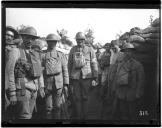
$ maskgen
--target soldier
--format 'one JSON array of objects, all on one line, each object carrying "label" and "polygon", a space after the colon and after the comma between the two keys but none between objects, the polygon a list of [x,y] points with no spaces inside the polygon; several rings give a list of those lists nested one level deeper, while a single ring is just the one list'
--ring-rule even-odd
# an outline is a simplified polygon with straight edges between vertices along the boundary
[{"label": "soldier", "polygon": [[[45,96],[44,92],[45,91],[40,89],[38,92],[37,96],[36,105],[36,111],[37,112],[33,113],[33,118],[36,119],[42,119],[44,116],[45,100],[44,96]],[[40,54],[41,61],[42,63],[42,67],[43,65],[43,59],[46,53],[48,46],[46,40],[42,38],[38,39],[36,39],[36,40],[32,42],[31,49],[37,51],[35,52],[39,52]],[[44,66],[43,69],[44,71]]]},{"label": "soldier", "polygon": [[103,83],[106,79],[107,74],[109,69],[110,63],[110,55],[111,57],[110,49],[110,45],[111,47],[110,43],[106,43],[104,47],[105,49],[105,50],[99,57],[99,64],[101,71],[100,69],[101,75],[101,85],[105,84]]},{"label": "soldier", "polygon": [[[12,100],[12,98],[8,96],[8,91],[10,90],[9,81],[9,71],[7,67],[6,69],[6,64],[8,68],[9,56],[9,54],[13,52],[14,51],[16,51],[18,46],[21,41],[15,38],[19,37],[18,36],[18,32],[11,26],[7,26],[6,29],[6,35],[5,50],[5,110],[7,110],[5,114],[6,114],[6,117],[11,117],[11,119],[14,115],[13,114],[13,110],[15,103],[13,98]],[[11,106],[10,104],[11,102]]]},{"label": "soldier", "polygon": [[67,64],[67,60],[64,54],[56,50],[56,45],[57,43],[60,39],[57,35],[53,34],[49,34],[46,38],[48,45],[47,54],[46,52],[43,64],[45,68],[44,72],[45,86],[46,98],[45,96],[46,108],[46,118],[49,119],[61,119],[61,113],[62,97],[62,93],[63,87],[67,87],[69,83],[69,78]]},{"label": "soldier", "polygon": [[23,42],[21,48],[17,49],[13,51],[9,54],[9,61],[7,66],[5,67],[9,69],[9,87],[10,85],[9,94],[10,100],[16,104],[16,108],[15,112],[16,114],[16,118],[21,119],[31,119],[35,104],[38,89],[39,89],[43,90],[44,84],[43,79],[42,70],[39,53],[34,51],[29,48],[31,48],[31,44],[34,40],[38,38],[36,30],[32,27],[27,27],[19,34],[21,34]]},{"label": "soldier", "polygon": [[88,117],[87,113],[88,113],[89,94],[89,90],[91,86],[93,86],[97,85],[98,69],[96,57],[95,53],[92,47],[85,45],[85,35],[81,32],[77,32],[75,39],[76,37],[77,46],[74,46],[70,51],[68,63],[68,67],[70,80],[70,85],[72,88],[74,103],[74,110],[75,118],[78,119],[87,119]]},{"label": "soldier", "polygon": [[125,54],[124,55],[123,59],[119,61],[115,64],[114,73],[110,74],[109,73],[108,84],[109,88],[110,86],[111,93],[114,97],[113,104],[113,108],[112,113],[114,117],[119,117],[119,119],[124,120],[134,120],[138,119],[136,117],[139,112],[136,112],[137,103],[143,94],[144,80],[144,76],[145,76],[143,67],[141,63],[136,60],[132,57],[132,54],[135,49],[133,45],[129,43],[126,43],[121,51]]},{"label": "soldier", "polygon": [[[97,46],[97,50],[95,54],[96,54],[97,62],[99,62],[99,56],[100,56],[102,52],[101,51],[102,48],[101,45],[98,44]],[[99,74],[98,75],[98,80],[100,86],[101,83],[101,73],[99,63],[98,64],[98,70]]]},{"label": "soldier", "polygon": [[112,65],[116,63],[116,61],[120,60],[121,58],[122,60],[123,54],[121,51],[120,53],[120,46],[118,45],[120,45],[118,41],[119,40],[112,40],[111,43],[111,49],[110,50],[111,54],[110,61],[110,65]]},{"label": "soldier", "polygon": [[99,57],[101,54],[101,48],[97,48],[96,55],[96,56],[98,62]]},{"label": "soldier", "polygon": [[109,59],[110,59],[109,64],[110,62],[108,70],[105,70],[105,75],[103,79],[102,80],[102,85],[101,94],[103,101],[102,118],[102,119],[111,120],[113,119],[112,112],[113,106],[113,102],[114,98],[111,94],[111,89],[109,85],[110,81],[108,81],[112,78],[113,80],[113,78],[112,74],[114,73],[115,63],[117,63],[117,61],[119,61],[123,59],[123,53],[121,52],[120,51],[119,45],[116,42],[112,41],[111,40],[110,49],[111,55]]}]

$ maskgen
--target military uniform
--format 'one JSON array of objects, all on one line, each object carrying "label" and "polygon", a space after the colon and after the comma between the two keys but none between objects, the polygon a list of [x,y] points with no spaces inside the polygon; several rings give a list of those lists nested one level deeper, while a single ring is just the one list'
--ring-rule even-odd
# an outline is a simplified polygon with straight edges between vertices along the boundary
[{"label": "military uniform", "polygon": [[[47,54],[52,54],[50,55],[54,58],[59,58],[59,59],[61,62],[61,72],[59,74],[53,75],[46,75],[46,73],[44,73],[45,85],[46,99],[45,97],[46,105],[46,118],[49,119],[55,118],[56,119],[61,119],[61,111],[62,97],[62,93],[63,85],[68,85],[69,83],[69,78],[67,66],[67,60],[65,55],[61,52],[57,51],[55,49],[51,51],[47,51],[46,55],[44,56],[43,63],[44,67],[47,57],[46,59]],[[46,68],[45,69],[46,71]]]},{"label": "military uniform", "polygon": [[144,76],[145,76],[144,72],[143,67],[139,62],[132,58],[128,58],[124,57],[124,59],[116,63],[111,70],[108,75],[108,88],[112,98],[113,97],[112,112],[114,113],[112,113],[115,118],[118,116],[121,119],[133,120],[136,119],[136,116],[138,112],[136,112],[136,109],[137,103],[140,98],[143,94],[144,82]]},{"label": "military uniform", "polygon": [[[17,78],[15,75],[15,66],[19,59],[21,58],[20,51],[19,49],[15,49],[11,51],[8,56],[8,62],[6,65],[6,72],[8,73],[8,77],[6,81],[8,86],[9,97],[16,97],[17,99],[17,103],[15,107],[16,108],[15,113],[17,114],[16,117],[16,118],[21,119],[30,119],[32,118],[32,114],[35,106],[35,103],[37,95],[37,90],[40,88],[44,87],[43,75],[42,77],[42,74],[39,78],[35,79],[28,78],[27,76],[21,78]],[[22,86],[23,85],[25,86]]]},{"label": "military uniform", "polygon": [[[89,95],[89,90],[92,85],[92,80],[97,78],[98,76],[98,69],[96,57],[95,53],[91,47],[84,45],[83,49],[77,46],[74,46],[71,50],[69,55],[68,66],[70,81],[70,85],[72,88],[73,96],[74,100],[74,104],[75,108],[74,107],[75,114],[75,118],[78,119],[86,119],[88,115],[87,116],[88,111]],[[76,52],[79,52],[82,51],[83,55],[85,58],[85,62],[86,64],[81,68],[76,68],[75,63],[74,56]]]},{"label": "military uniform", "polygon": [[102,53],[99,57],[99,66],[101,70],[100,69],[101,79],[101,85],[103,85],[105,80],[106,80],[106,77],[109,69],[110,63],[110,58],[111,54],[106,51]]},{"label": "military uniform", "polygon": [[12,86],[10,86],[9,81],[9,77],[10,73],[9,71],[10,69],[8,68],[10,61],[9,56],[10,58],[10,54],[11,54],[18,49],[16,45],[7,45],[5,49],[5,114],[4,112],[6,119],[10,119],[15,118],[15,115],[13,109],[14,111],[14,106],[11,106],[10,103],[10,97],[8,92],[12,92]]},{"label": "military uniform", "polygon": [[20,39],[16,39],[18,36],[18,32],[11,26],[7,26],[6,29],[6,35],[5,35],[6,37],[5,46],[6,44],[5,49],[5,112],[4,110],[5,114],[2,115],[5,115],[6,119],[13,119],[15,117],[14,113],[13,109],[14,111],[14,106],[13,106],[15,103],[14,98],[11,99],[11,97],[9,97],[8,91],[12,89],[10,88],[9,83],[9,72],[7,67],[6,69],[6,65],[8,65],[9,60],[9,56],[13,49],[14,52],[17,48],[20,42]]}]

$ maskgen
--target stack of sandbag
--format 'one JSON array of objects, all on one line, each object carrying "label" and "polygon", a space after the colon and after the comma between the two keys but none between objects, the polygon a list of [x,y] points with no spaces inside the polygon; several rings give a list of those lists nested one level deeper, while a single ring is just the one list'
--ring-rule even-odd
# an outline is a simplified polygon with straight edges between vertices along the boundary
[{"label": "stack of sandbag", "polygon": [[141,30],[137,29],[134,31],[134,35],[138,35],[138,37],[142,37],[144,40],[143,42],[142,39],[139,38],[140,41],[131,41],[130,37],[129,39],[131,43],[133,43],[136,49],[135,56],[136,59],[142,63],[144,68],[146,81],[145,96],[146,104],[150,104],[146,107],[151,106],[153,106],[149,109],[155,109],[152,107],[156,107],[154,104],[156,103],[158,95],[158,87],[157,83],[158,75],[157,77],[158,71],[158,63],[159,57],[158,59],[159,53],[160,34],[160,23],[159,18],[153,21],[151,25],[146,28]]},{"label": "stack of sandbag", "polygon": [[125,43],[124,40],[130,43],[133,43],[134,45],[138,50],[138,51],[142,51],[146,50],[145,47],[144,47],[140,44],[142,44],[146,41],[145,40],[144,38],[140,36],[140,34],[142,30],[140,28],[136,27],[134,28],[133,28],[129,31],[131,32],[127,32],[122,35],[119,39],[121,44]]},{"label": "stack of sandbag", "polygon": [[157,56],[159,52],[158,50],[159,46],[160,38],[160,19],[158,18],[154,20],[151,25],[144,29],[140,29],[139,27],[135,27],[131,29],[130,28],[130,32],[127,32],[120,36],[119,40],[121,45],[126,42],[124,42],[124,40],[128,41],[128,42],[133,44],[135,46],[136,50],[135,56],[139,61],[145,65],[147,65],[152,66],[157,64]]},{"label": "stack of sandbag", "polygon": [[152,22],[151,26],[148,27],[142,30],[143,31],[139,34],[144,38],[145,38],[146,42],[155,44],[156,46],[158,42],[159,44],[160,32],[160,19],[158,18],[156,19]]},{"label": "stack of sandbag", "polygon": [[150,26],[142,30],[136,30],[136,33],[139,33],[137,34],[145,40],[143,42],[141,39],[141,43],[137,42],[133,42],[133,43],[135,46],[137,50],[137,55],[136,55],[139,60],[145,64],[149,64],[151,67],[151,65],[154,66],[157,64],[157,56],[159,51],[158,51],[160,39],[160,23],[159,18],[157,19],[155,19]]},{"label": "stack of sandbag", "polygon": [[139,32],[143,31],[139,28],[137,27],[133,28],[132,28],[129,33],[130,33],[129,40],[130,43],[135,42],[139,42],[140,43],[145,42],[145,39],[144,38],[140,36]]}]

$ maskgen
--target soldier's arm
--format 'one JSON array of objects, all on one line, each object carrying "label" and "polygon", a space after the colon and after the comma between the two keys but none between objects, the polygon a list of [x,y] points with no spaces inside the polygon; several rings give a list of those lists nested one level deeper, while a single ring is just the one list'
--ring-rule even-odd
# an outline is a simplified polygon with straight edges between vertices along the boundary
[{"label": "soldier's arm", "polygon": [[96,55],[93,49],[91,47],[90,51],[91,49],[90,53],[91,51],[91,66],[93,78],[96,79],[98,76],[98,66],[97,62]]},{"label": "soldier's arm", "polygon": [[9,55],[9,59],[7,64],[6,67],[8,70],[9,84],[9,92],[10,96],[15,96],[16,94],[16,88],[15,81],[15,77],[14,73],[15,65],[20,55],[19,53],[19,49],[12,49],[14,50],[10,51]]},{"label": "soldier's arm", "polygon": [[72,56],[73,52],[73,47],[70,51],[68,59],[68,67],[69,77],[70,77],[73,65],[73,60]]},{"label": "soldier's arm", "polygon": [[142,65],[143,64],[140,64],[137,69],[137,86],[136,91],[137,97],[141,97],[143,95],[145,80],[145,76],[144,69]]},{"label": "soldier's arm", "polygon": [[38,82],[39,88],[44,88],[44,83],[43,72],[39,78],[38,77]]},{"label": "soldier's arm", "polygon": [[45,66],[45,54],[41,54],[41,61],[42,69],[44,72]]},{"label": "soldier's arm", "polygon": [[63,53],[62,55],[62,59],[61,57],[62,62],[62,66],[63,78],[63,83],[65,84],[69,84],[69,75],[68,70],[67,59],[65,55]]}]

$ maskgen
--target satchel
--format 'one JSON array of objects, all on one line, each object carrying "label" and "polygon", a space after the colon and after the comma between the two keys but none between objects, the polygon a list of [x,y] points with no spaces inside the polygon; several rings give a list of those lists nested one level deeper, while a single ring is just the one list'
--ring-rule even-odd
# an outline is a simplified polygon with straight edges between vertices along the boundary
[{"label": "satchel", "polygon": [[82,52],[75,52],[74,55],[74,60],[75,68],[80,68],[84,67],[86,63],[85,58]]},{"label": "satchel", "polygon": [[45,55],[45,71],[46,75],[56,75],[61,73],[61,61],[59,57],[58,52],[57,53],[57,57],[52,57],[52,53],[50,52],[49,52]]}]

